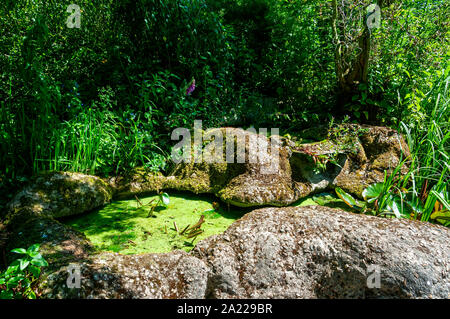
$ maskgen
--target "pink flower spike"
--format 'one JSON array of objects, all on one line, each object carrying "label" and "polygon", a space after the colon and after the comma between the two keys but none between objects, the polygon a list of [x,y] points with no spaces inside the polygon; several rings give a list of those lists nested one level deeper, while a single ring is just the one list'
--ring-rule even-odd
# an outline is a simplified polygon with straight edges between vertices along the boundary
[{"label": "pink flower spike", "polygon": [[190,95],[195,89],[195,79],[193,79],[191,83],[187,89],[186,91],[186,95]]}]

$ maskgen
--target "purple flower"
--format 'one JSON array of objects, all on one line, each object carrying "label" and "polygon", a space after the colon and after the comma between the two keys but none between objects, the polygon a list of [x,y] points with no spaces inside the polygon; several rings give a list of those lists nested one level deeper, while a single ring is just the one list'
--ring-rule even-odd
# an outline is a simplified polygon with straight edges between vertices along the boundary
[{"label": "purple flower", "polygon": [[191,83],[187,89],[186,91],[186,95],[190,95],[195,89],[195,79],[193,79]]}]

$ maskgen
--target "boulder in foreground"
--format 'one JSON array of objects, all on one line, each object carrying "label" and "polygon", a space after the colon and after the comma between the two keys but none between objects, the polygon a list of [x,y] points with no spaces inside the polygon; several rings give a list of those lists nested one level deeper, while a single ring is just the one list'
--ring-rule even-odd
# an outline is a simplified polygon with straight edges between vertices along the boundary
[{"label": "boulder in foreground", "polygon": [[[442,226],[399,219],[385,219],[371,216],[359,215],[319,206],[268,208],[255,210],[234,223],[225,233],[207,238],[199,243],[190,254],[178,251],[162,254],[123,255],[110,253],[92,253],[85,247],[83,238],[75,239],[61,238],[61,243],[56,231],[48,239],[52,244],[43,244],[43,254],[47,259],[55,256],[54,246],[58,248],[58,256],[68,256],[65,262],[61,260],[45,271],[44,280],[41,286],[44,298],[449,298],[450,290],[450,230]],[[69,265],[78,265],[81,271],[80,289],[68,289],[67,282]],[[379,273],[379,286],[377,286],[377,273]]]},{"label": "boulder in foreground", "polygon": [[[196,247],[193,254],[207,263],[210,268],[207,297],[212,298],[450,298],[450,229],[422,222],[397,219],[385,219],[373,216],[359,215],[320,206],[306,207],[270,208],[255,210],[233,224],[224,234],[203,240]],[[373,276],[379,270],[380,288],[369,288],[367,283],[376,285],[376,280]]]}]

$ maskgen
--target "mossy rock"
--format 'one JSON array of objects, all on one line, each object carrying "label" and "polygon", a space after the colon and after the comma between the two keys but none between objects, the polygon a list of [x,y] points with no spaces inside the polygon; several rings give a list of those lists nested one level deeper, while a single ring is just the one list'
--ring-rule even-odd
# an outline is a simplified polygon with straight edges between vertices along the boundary
[{"label": "mossy rock", "polygon": [[45,172],[35,177],[23,190],[19,192],[7,206],[8,212],[6,219],[10,218],[20,210],[27,210],[28,212],[37,216],[44,216],[56,218],[80,214],[108,203],[112,198],[113,194],[113,190],[108,184],[98,177],[72,172]]},{"label": "mossy rock", "polygon": [[[203,161],[196,163],[192,161],[178,163],[168,176],[156,175],[150,172],[145,173],[142,168],[135,170],[127,177],[118,179],[116,183],[109,183],[114,187],[119,198],[124,198],[133,195],[142,194],[165,189],[184,191],[189,191],[197,194],[206,193],[214,194],[225,202],[237,206],[246,207],[270,205],[285,206],[294,202],[304,195],[304,188],[292,180],[289,160],[290,152],[289,147],[278,140],[273,141],[265,136],[240,129],[230,127],[213,129],[207,132],[210,137],[220,133],[223,137],[222,152],[208,151],[207,147],[212,144],[207,143],[202,153]],[[226,144],[234,145],[238,139],[243,142],[243,161],[238,160],[237,149],[234,155],[233,163],[226,163]],[[262,151],[258,154],[251,151],[255,145],[262,146]],[[192,140],[191,155],[193,154],[194,145]]]},{"label": "mossy rock", "polygon": [[[139,297],[170,298],[199,298],[204,296],[207,282],[207,267],[203,262],[179,250],[169,254],[150,254],[125,256],[106,252],[99,252],[85,236],[74,228],[63,224],[55,218],[79,215],[104,205],[112,198],[113,188],[97,177],[75,173],[48,172],[38,176],[22,191],[14,199],[9,205],[10,210],[0,232],[9,234],[4,244],[6,252],[19,247],[26,248],[34,244],[40,244],[40,252],[49,264],[48,268],[43,266],[37,289],[38,295],[42,298],[88,298],[92,296],[99,298],[105,297],[114,298],[124,297],[133,298]],[[82,289],[68,288],[69,271],[71,266],[80,267],[82,276]],[[8,264],[18,257],[12,253],[6,256]],[[103,287],[98,287],[103,283],[107,284]],[[115,285],[115,288],[107,285]]]},{"label": "mossy rock", "polygon": [[[408,147],[404,139],[397,131],[384,127],[345,124],[339,136],[334,136],[322,126],[314,130],[309,130],[307,135],[326,139],[316,142],[297,145],[289,139],[275,135],[270,137],[236,128],[219,128],[208,131],[209,136],[220,133],[223,137],[222,145],[223,153],[208,152],[207,146],[203,145],[203,161],[196,163],[194,161],[178,163],[168,176],[147,172],[141,168],[132,171],[128,176],[116,178],[110,184],[116,191],[116,195],[121,198],[167,189],[189,191],[197,194],[206,193],[214,194],[223,201],[232,205],[244,207],[265,206],[286,206],[313,193],[339,187],[356,196],[361,197],[362,191],[371,184],[383,181],[385,171],[389,174],[402,159],[410,156]],[[245,140],[244,161],[239,163],[235,154],[233,163],[226,163],[225,152],[228,143],[235,143],[238,138]],[[263,146],[263,151],[256,156],[252,151],[250,141]],[[317,166],[319,161],[326,162],[322,167]],[[403,174],[408,169],[406,164],[402,169]],[[194,153],[192,140],[191,155]]]}]

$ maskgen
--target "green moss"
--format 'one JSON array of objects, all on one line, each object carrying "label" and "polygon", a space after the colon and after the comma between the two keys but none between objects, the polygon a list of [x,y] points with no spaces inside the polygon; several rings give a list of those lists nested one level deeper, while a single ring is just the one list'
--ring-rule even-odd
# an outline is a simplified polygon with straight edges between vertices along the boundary
[{"label": "green moss", "polygon": [[347,204],[334,194],[325,192],[315,195],[306,197],[301,199],[291,206],[299,207],[312,205],[313,206],[324,206],[332,208],[338,208],[347,211],[352,212],[356,212],[350,208]]},{"label": "green moss", "polygon": [[[170,195],[170,203],[167,208],[157,207],[154,212],[152,217],[148,217],[149,206],[142,208],[136,200],[130,200],[116,201],[97,211],[63,221],[64,223],[73,227],[84,233],[94,246],[99,250],[119,252],[123,254],[156,253],[168,252],[178,248],[187,251],[191,250],[198,241],[215,234],[223,233],[236,219],[241,217],[247,211],[231,207],[231,212],[225,206],[213,211],[213,201],[207,197],[183,194]],[[180,232],[188,225],[193,225],[197,223],[201,215],[205,215],[205,221],[201,228],[205,231],[193,241],[193,238],[187,238],[183,235],[177,234],[174,224],[175,221]],[[139,199],[145,205],[152,200],[157,201],[157,195]]]},{"label": "green moss", "polygon": [[310,206],[310,205],[314,206],[319,205],[310,197],[306,197],[301,199],[292,205],[293,206],[297,207]]}]

